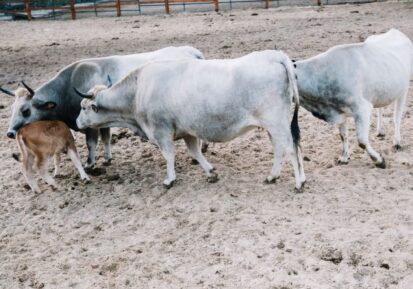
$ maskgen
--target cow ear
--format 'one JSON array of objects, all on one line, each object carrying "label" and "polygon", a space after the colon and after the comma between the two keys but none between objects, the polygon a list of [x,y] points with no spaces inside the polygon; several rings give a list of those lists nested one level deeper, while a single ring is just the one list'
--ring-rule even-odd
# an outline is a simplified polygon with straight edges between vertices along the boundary
[{"label": "cow ear", "polygon": [[57,103],[49,101],[44,101],[37,99],[32,99],[32,103],[35,108],[40,109],[46,109],[50,110],[55,108]]},{"label": "cow ear", "polygon": [[94,112],[97,113],[98,112],[98,108],[96,104],[92,104],[91,106]]}]

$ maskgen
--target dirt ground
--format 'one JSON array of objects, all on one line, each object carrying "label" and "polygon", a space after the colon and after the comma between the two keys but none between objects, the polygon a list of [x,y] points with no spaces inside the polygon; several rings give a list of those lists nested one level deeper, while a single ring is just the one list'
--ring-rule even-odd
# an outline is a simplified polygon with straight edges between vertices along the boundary
[{"label": "dirt ground", "polygon": [[[300,118],[307,184],[303,194],[295,194],[291,165],[285,159],[281,178],[276,185],[264,185],[263,181],[270,171],[272,163],[271,147],[266,132],[253,131],[228,143],[212,145],[206,157],[217,169],[220,181],[209,185],[200,167],[192,165],[182,142],[177,142],[177,184],[168,191],[161,187],[165,172],[165,162],[157,148],[140,140],[125,130],[114,130],[113,163],[108,167],[103,166],[103,150],[99,148],[97,167],[102,169],[96,172],[91,184],[82,184],[72,164],[66,159],[62,170],[65,176],[57,180],[60,188],[56,191],[42,183],[43,193],[36,195],[25,188],[19,165],[10,156],[16,149],[16,144],[5,136],[10,116],[9,107],[13,100],[4,96],[0,99],[0,288],[255,288],[282,289],[413,288],[413,90],[411,88],[402,127],[402,152],[392,151],[392,107],[386,108],[384,119],[386,138],[375,138],[375,117],[372,118],[371,137],[373,147],[384,154],[389,168],[379,170],[356,144],[354,126],[350,129],[352,154],[349,165],[340,166],[335,163],[342,149],[337,128],[314,118],[302,108]],[[296,59],[312,56],[334,45],[364,40],[368,35],[384,32],[395,26],[413,39],[413,3],[388,3],[315,7],[287,7],[265,10],[233,10],[227,12],[109,18],[89,18],[73,21],[0,22],[0,85],[13,89],[22,78],[35,87],[46,81],[65,65],[82,58],[149,51],[170,45],[191,45],[201,50],[207,58],[237,57],[256,50],[280,48]],[[83,134],[75,133],[82,160],[86,161],[86,147]]]}]

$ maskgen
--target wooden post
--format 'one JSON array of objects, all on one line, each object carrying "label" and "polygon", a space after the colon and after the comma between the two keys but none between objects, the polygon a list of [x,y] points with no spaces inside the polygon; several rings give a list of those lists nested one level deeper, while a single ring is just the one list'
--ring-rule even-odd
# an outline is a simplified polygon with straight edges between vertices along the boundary
[{"label": "wooden post", "polygon": [[267,9],[269,8],[269,0],[265,0],[265,7],[264,5],[265,9]]},{"label": "wooden post", "polygon": [[165,13],[167,14],[171,13],[169,11],[169,0],[164,0],[165,9]]},{"label": "wooden post", "polygon": [[72,20],[75,20],[76,18],[76,13],[75,9],[74,0],[69,0],[70,7]]},{"label": "wooden post", "polygon": [[27,16],[28,20],[31,21],[32,19],[30,4],[30,0],[25,0],[25,9]]},{"label": "wooden post", "polygon": [[321,0],[317,0],[317,5],[320,6],[322,5]]},{"label": "wooden post", "polygon": [[214,8],[215,12],[218,12],[219,10],[219,4],[218,0],[214,0]]},{"label": "wooden post", "polygon": [[120,0],[114,0],[116,1],[116,5],[117,15],[119,18],[121,15],[121,4]]}]

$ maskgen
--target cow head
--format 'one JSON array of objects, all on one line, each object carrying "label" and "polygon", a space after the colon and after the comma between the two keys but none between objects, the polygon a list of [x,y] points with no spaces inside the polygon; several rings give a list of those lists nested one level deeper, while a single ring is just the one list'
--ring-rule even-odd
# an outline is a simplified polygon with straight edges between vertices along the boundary
[{"label": "cow head", "polygon": [[41,110],[50,110],[55,108],[56,104],[55,102],[45,102],[34,98],[35,93],[23,80],[21,83],[23,87],[19,87],[15,92],[11,92],[8,90],[1,88],[0,89],[2,92],[10,96],[14,96],[15,100],[11,107],[12,114],[9,128],[7,132],[7,136],[11,138],[15,138],[18,129],[27,124],[34,121],[41,119]]},{"label": "cow head", "polygon": [[104,119],[105,113],[99,113],[99,108],[96,99],[98,95],[101,91],[105,90],[109,87],[105,85],[96,85],[86,93],[81,93],[78,89],[74,88],[75,92],[83,98],[85,98],[81,102],[81,110],[79,115],[76,121],[76,123],[79,129],[84,129],[88,127],[97,128],[101,127],[100,125]]}]

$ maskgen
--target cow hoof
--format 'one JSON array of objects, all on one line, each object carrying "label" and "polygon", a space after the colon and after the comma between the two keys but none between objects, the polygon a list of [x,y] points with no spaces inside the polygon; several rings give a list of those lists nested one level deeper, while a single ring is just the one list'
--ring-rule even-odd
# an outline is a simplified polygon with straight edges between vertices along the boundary
[{"label": "cow hoof", "polygon": [[294,188],[294,193],[298,194],[302,194],[304,191],[304,185],[303,185],[299,188]]},{"label": "cow hoof", "polygon": [[346,160],[338,159],[338,165],[348,165],[348,160]]},{"label": "cow hoof", "polygon": [[378,168],[385,169],[386,168],[386,164],[384,158],[383,158],[381,163],[377,163],[376,166]]},{"label": "cow hoof", "polygon": [[111,164],[112,159],[108,159],[106,160],[102,163],[104,167],[105,166],[110,166]]},{"label": "cow hoof", "polygon": [[378,132],[377,137],[383,139],[385,136],[385,134],[383,133],[379,133]]},{"label": "cow hoof", "polygon": [[90,173],[94,171],[94,165],[88,165],[86,166],[85,167],[85,171],[88,173]]},{"label": "cow hoof", "polygon": [[210,183],[214,183],[218,182],[219,179],[217,174],[215,173],[211,173],[211,175],[207,177],[207,182]]},{"label": "cow hoof", "polygon": [[163,185],[163,186],[165,189],[169,189],[173,187],[175,181],[172,181],[168,184],[164,182]]},{"label": "cow hoof", "polygon": [[191,159],[191,165],[196,165],[200,163],[195,159]]},{"label": "cow hoof", "polygon": [[398,144],[397,144],[393,146],[394,151],[401,151],[402,147]]},{"label": "cow hoof", "polygon": [[276,180],[280,177],[269,177],[271,176],[267,177],[264,181],[264,184],[274,184],[278,181]]}]

